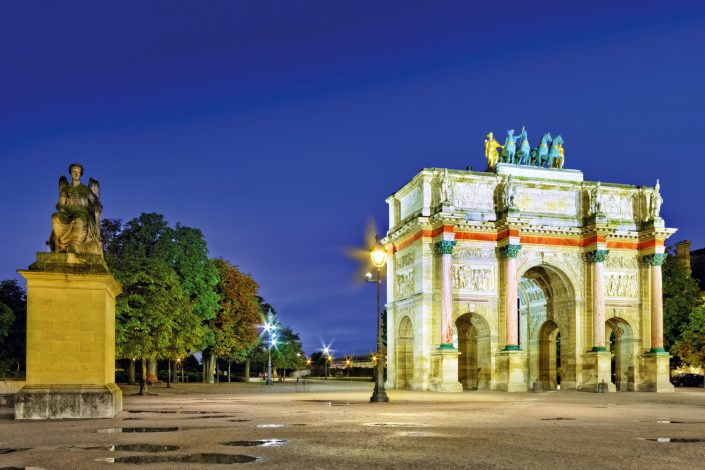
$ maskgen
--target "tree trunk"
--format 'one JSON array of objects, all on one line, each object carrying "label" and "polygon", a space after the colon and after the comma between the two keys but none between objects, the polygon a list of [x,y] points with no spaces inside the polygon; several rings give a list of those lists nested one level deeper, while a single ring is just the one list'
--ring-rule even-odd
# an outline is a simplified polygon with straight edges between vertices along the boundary
[{"label": "tree trunk", "polygon": [[128,384],[131,385],[135,385],[136,382],[135,377],[135,360],[131,358],[129,363],[128,370]]},{"label": "tree trunk", "polygon": [[172,374],[171,363],[171,359],[167,359],[167,388],[171,388],[171,383],[172,377],[171,372]]},{"label": "tree trunk", "polygon": [[228,363],[227,378],[227,382],[230,383],[231,381],[231,368],[232,360],[230,359],[228,359]]},{"label": "tree trunk", "polygon": [[172,380],[175,384],[179,382],[178,371],[178,362],[176,361],[172,361],[171,364],[172,376]]},{"label": "tree trunk", "polygon": [[250,358],[246,358],[245,363],[245,382],[249,382],[250,374]]},{"label": "tree trunk", "polygon": [[202,357],[202,383],[208,383],[207,380],[207,362],[208,357],[204,354]]},{"label": "tree trunk", "polygon": [[157,371],[157,359],[147,359],[147,382],[151,382],[152,386],[158,382]]},{"label": "tree trunk", "polygon": [[140,383],[140,388],[139,395],[147,395],[147,368],[146,359],[141,359],[140,364],[141,373],[140,374],[141,378]]},{"label": "tree trunk", "polygon": [[216,359],[215,355],[211,354],[208,358],[207,364],[208,382],[206,383],[212,384],[214,383],[215,367]]}]

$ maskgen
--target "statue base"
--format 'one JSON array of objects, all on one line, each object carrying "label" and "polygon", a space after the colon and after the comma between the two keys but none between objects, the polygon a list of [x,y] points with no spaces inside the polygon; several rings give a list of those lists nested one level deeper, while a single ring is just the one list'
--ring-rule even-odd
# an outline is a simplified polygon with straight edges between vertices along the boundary
[{"label": "statue base", "polygon": [[583,382],[579,389],[580,391],[593,392],[616,392],[616,386],[611,380],[611,361],[612,353],[608,351],[593,351],[584,355],[583,367],[582,371],[583,377]]},{"label": "statue base", "polygon": [[498,371],[498,378],[495,390],[510,392],[527,392],[527,382],[525,366],[526,362],[526,353],[521,350],[505,350],[497,353]]},{"label": "statue base", "polygon": [[112,418],[122,410],[122,391],[115,383],[104,385],[27,385],[20,390],[15,397],[15,419],[20,420],[94,418]]},{"label": "statue base", "polygon": [[93,418],[113,417],[122,408],[122,395],[115,383],[115,299],[122,289],[108,270],[101,255],[61,253],[38,253],[36,262],[27,270],[18,271],[27,281],[27,339],[26,384],[16,397],[15,409],[16,419]]},{"label": "statue base", "polygon": [[641,384],[638,388],[639,391],[654,392],[674,392],[675,388],[670,382],[670,353],[663,351],[658,352],[651,352],[643,354],[642,363],[642,377]]},{"label": "statue base", "polygon": [[457,349],[439,348],[431,353],[432,371],[432,378],[430,384],[430,390],[438,392],[463,392],[462,384],[458,380],[458,357],[460,354]]}]

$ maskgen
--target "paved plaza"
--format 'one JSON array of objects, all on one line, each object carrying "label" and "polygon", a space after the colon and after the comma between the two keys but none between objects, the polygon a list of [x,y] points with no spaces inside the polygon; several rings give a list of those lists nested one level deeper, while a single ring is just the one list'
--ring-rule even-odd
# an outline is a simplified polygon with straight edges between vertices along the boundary
[{"label": "paved plaza", "polygon": [[[137,387],[122,387],[125,394],[124,410],[115,419],[14,422],[11,408],[0,408],[0,450],[0,468],[89,469],[114,469],[129,468],[180,469],[246,467],[315,469],[353,468],[697,468],[705,461],[705,391],[701,389],[678,389],[674,394],[622,393],[601,394],[563,391],[540,393],[469,392],[450,394],[391,390],[389,404],[368,404],[371,383],[314,381],[308,384],[284,383],[268,387],[261,384],[179,384],[168,390],[162,386],[149,389],[157,396],[131,396]],[[267,441],[264,446],[246,446],[244,441]],[[157,462],[152,460],[185,458],[186,462]],[[235,458],[244,463],[207,463]],[[161,427],[161,432],[137,432]],[[130,463],[136,457],[149,463]]]}]

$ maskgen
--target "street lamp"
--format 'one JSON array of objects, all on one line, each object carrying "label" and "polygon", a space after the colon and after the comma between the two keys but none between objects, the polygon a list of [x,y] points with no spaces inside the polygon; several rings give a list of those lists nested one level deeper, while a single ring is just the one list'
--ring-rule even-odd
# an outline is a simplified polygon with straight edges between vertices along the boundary
[{"label": "street lamp", "polygon": [[330,359],[330,356],[328,346],[324,347],[323,352],[325,357],[324,368],[324,379],[327,380],[328,378],[328,363]]},{"label": "street lamp", "polygon": [[375,385],[373,393],[369,402],[388,402],[389,399],[384,388],[384,360],[382,344],[381,299],[381,284],[382,280],[381,273],[381,268],[385,265],[386,259],[386,252],[383,246],[381,245],[379,236],[376,236],[376,242],[370,249],[370,258],[376,272],[374,279],[372,273],[366,274],[366,282],[374,282],[377,286],[377,346],[375,370]]},{"label": "street lamp", "polygon": [[346,360],[347,373],[347,377],[350,378],[350,369],[351,361],[348,357]]},{"label": "street lamp", "polygon": [[272,374],[271,351],[272,347],[276,344],[276,336],[274,332],[276,328],[276,323],[272,321],[271,310],[268,316],[268,320],[263,326],[265,333],[268,333],[269,337],[268,354],[268,365],[267,378],[266,385],[273,385]]}]

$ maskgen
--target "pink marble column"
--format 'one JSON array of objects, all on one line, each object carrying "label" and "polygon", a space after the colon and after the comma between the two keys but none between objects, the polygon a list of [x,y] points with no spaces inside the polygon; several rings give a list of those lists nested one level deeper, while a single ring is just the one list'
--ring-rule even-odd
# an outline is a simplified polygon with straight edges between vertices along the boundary
[{"label": "pink marble column", "polygon": [[609,250],[596,250],[587,254],[588,260],[593,264],[593,290],[592,294],[593,326],[593,351],[606,351],[605,330],[605,312],[604,289],[604,262]]},{"label": "pink marble column", "polygon": [[443,240],[438,243],[438,249],[441,256],[441,348],[453,348],[452,310],[452,281],[451,277],[452,255],[452,250],[456,243],[454,240]]},{"label": "pink marble column", "polygon": [[663,316],[662,283],[662,265],[665,259],[665,254],[655,254],[644,258],[651,267],[651,290],[650,294],[651,312],[651,352],[665,352],[663,345]]},{"label": "pink marble column", "polygon": [[517,262],[516,258],[522,245],[509,245],[500,249],[500,257],[505,258],[506,278],[506,283],[505,310],[506,314],[505,327],[505,350],[519,350],[518,319],[517,299],[518,295]]}]

